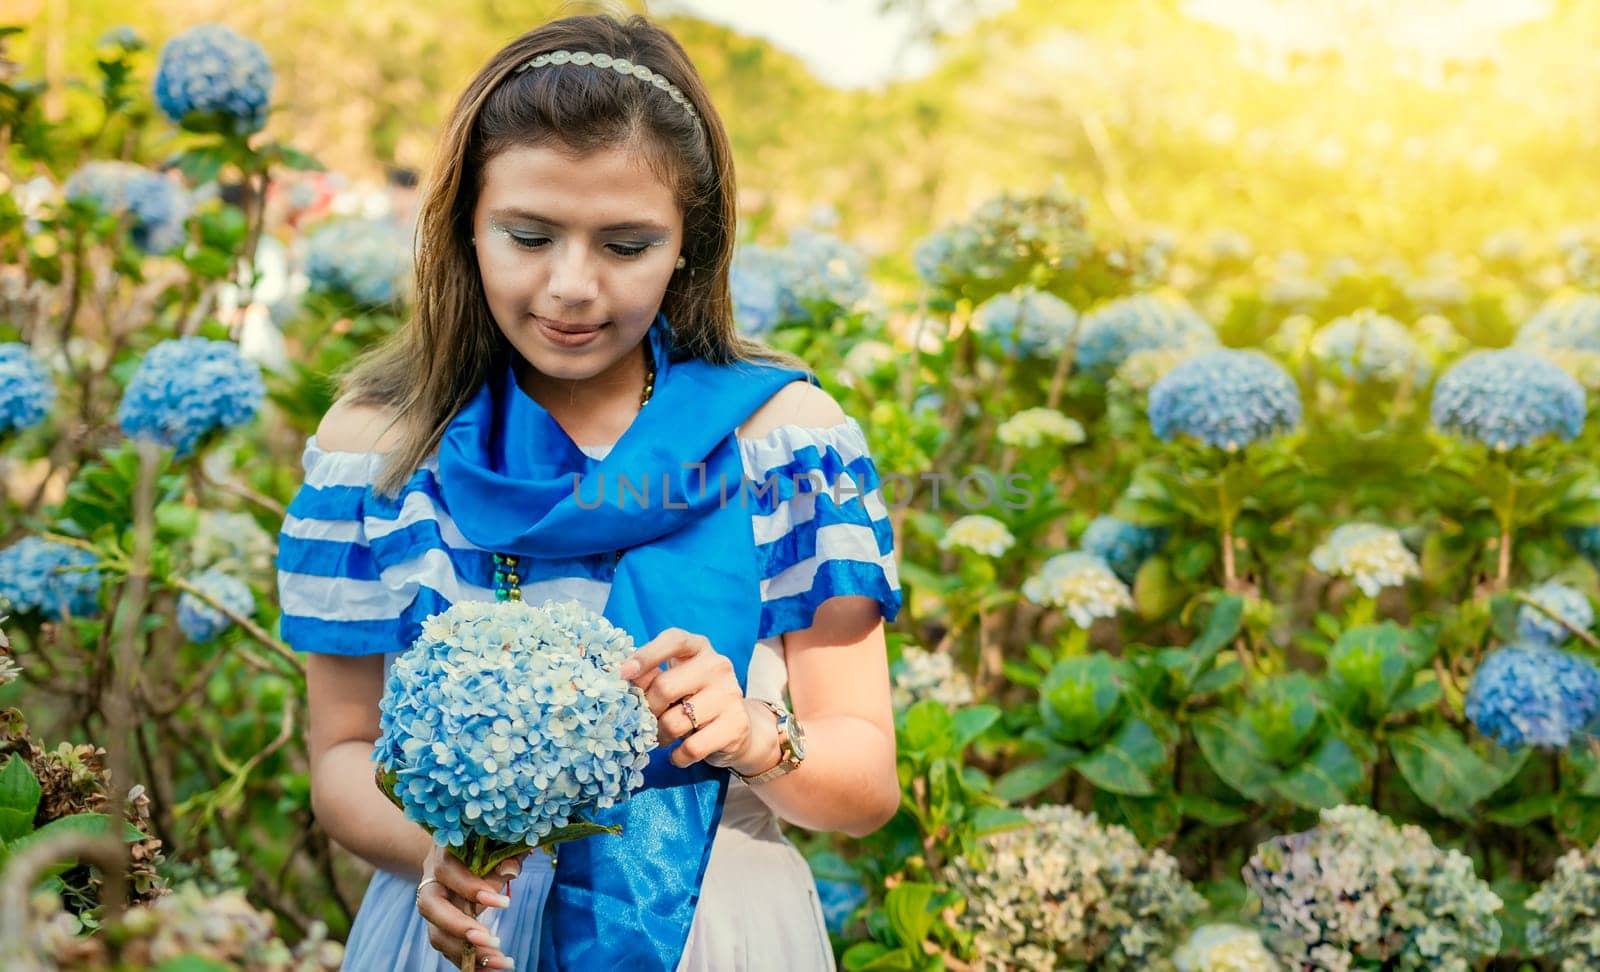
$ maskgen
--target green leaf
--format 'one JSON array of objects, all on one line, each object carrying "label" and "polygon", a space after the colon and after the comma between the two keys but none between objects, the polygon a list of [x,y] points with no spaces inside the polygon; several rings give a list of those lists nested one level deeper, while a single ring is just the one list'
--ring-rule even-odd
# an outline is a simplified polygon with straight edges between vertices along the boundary
[{"label": "green leaf", "polygon": [[971,817],[974,830],[979,836],[1012,829],[1027,825],[1028,819],[1021,811],[1010,807],[1001,807],[983,806],[976,809]]},{"label": "green leaf", "polygon": [[884,906],[891,928],[902,945],[917,945],[926,939],[933,926],[935,914],[931,907],[936,893],[936,888],[928,883],[906,882],[890,890],[885,899]]},{"label": "green leaf", "polygon": [[1301,808],[1314,810],[1336,806],[1348,802],[1350,794],[1365,778],[1365,768],[1344,741],[1334,736],[1323,741],[1308,759],[1271,784],[1273,791]]},{"label": "green leaf", "polygon": [[[105,814],[93,813],[79,813],[51,821],[34,831],[6,844],[0,851],[0,867],[13,855],[20,853],[59,834],[70,833],[93,838],[103,837],[111,832],[111,818]],[[61,874],[75,865],[76,859],[64,859],[56,862],[37,875],[41,879]],[[130,825],[123,823],[123,841],[142,840],[146,835]]]},{"label": "green leaf", "polygon": [[1490,822],[1513,827],[1522,827],[1552,815],[1555,811],[1559,802],[1559,795],[1546,793],[1522,799],[1505,806],[1488,810],[1483,816]]},{"label": "green leaf", "polygon": [[953,751],[959,752],[980,736],[1001,717],[1001,713],[998,707],[991,705],[980,705],[957,709],[952,718],[953,731],[952,744]]},{"label": "green leaf", "polygon": [[1029,798],[1059,781],[1070,768],[1070,762],[1062,760],[1046,759],[1024,764],[1014,768],[997,779],[994,786],[995,794],[1010,803],[1015,803]]},{"label": "green leaf", "polygon": [[1204,668],[1207,663],[1236,638],[1242,624],[1244,604],[1243,599],[1236,595],[1225,595],[1213,608],[1203,632],[1189,647],[1197,662],[1196,672]]},{"label": "green leaf", "polygon": [[1442,696],[1442,688],[1438,680],[1430,679],[1413,685],[1398,694],[1390,705],[1390,715],[1396,715],[1409,713],[1437,705]]},{"label": "green leaf", "polygon": [[9,843],[33,831],[33,823],[42,793],[40,785],[27,761],[21,755],[13,754],[0,772],[0,842]]},{"label": "green leaf", "polygon": [[1225,712],[1211,712],[1195,718],[1191,724],[1196,742],[1207,763],[1226,784],[1248,799],[1259,801],[1266,794],[1268,785],[1278,773],[1267,763],[1260,743],[1251,729],[1235,716]]},{"label": "green leaf", "polygon": [[1149,796],[1156,792],[1151,778],[1167,760],[1165,748],[1148,725],[1141,720],[1131,720],[1122,726],[1111,739],[1074,764],[1074,768],[1097,787],[1110,792],[1133,796]]},{"label": "green leaf", "polygon": [[1470,748],[1460,733],[1455,730],[1408,726],[1390,737],[1390,749],[1403,778],[1421,800],[1443,815],[1458,819],[1468,819],[1472,807],[1500,788],[1528,756],[1526,749],[1515,758],[1509,757],[1497,766]]},{"label": "green leaf", "polygon": [[1033,668],[1011,660],[1007,660],[1002,663],[1002,671],[1008,680],[1016,684],[1028,687],[1036,687],[1043,681],[1043,674]]},{"label": "green leaf", "polygon": [[1102,653],[1066,658],[1054,664],[1041,686],[1039,709],[1044,724],[1057,739],[1070,743],[1079,743],[1097,735],[1118,707],[1121,699],[1122,666],[1118,660]]},{"label": "green leaf", "polygon": [[1178,796],[1178,805],[1183,816],[1200,821],[1210,826],[1228,826],[1246,821],[1251,817],[1244,809],[1223,803],[1201,794],[1185,793]]},{"label": "green leaf", "polygon": [[953,735],[954,723],[945,705],[933,699],[924,699],[911,707],[905,714],[901,743],[910,753],[926,753],[942,750],[949,745]]},{"label": "green leaf", "polygon": [[1239,683],[1244,677],[1245,672],[1243,666],[1234,660],[1230,660],[1204,673],[1194,680],[1192,688],[1193,694],[1197,695],[1221,692]]},{"label": "green leaf", "polygon": [[166,960],[157,965],[152,967],[151,972],[232,972],[234,966],[214,960],[190,955],[186,955]]}]

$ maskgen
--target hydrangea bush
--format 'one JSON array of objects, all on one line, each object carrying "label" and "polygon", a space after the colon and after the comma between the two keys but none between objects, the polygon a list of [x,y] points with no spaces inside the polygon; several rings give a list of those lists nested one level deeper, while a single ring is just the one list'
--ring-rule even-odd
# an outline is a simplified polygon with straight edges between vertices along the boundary
[{"label": "hydrangea bush", "polygon": [[1144,527],[1121,520],[1114,516],[1103,514],[1091,521],[1080,539],[1080,546],[1084,552],[1103,559],[1121,580],[1131,584],[1139,568],[1146,559],[1161,549],[1166,540],[1168,531],[1159,527]]},{"label": "hydrangea bush", "polygon": [[790,235],[784,247],[769,247],[758,244],[745,244],[738,249],[729,275],[737,324],[748,333],[758,335],[768,334],[780,324],[811,320],[815,306],[852,310],[868,297],[869,291],[864,252],[828,233],[812,229],[799,229]]},{"label": "hydrangea bush", "polygon": [[1303,414],[1298,386],[1283,368],[1266,355],[1253,351],[1218,349],[1199,354],[1176,365],[1154,384],[1149,393],[1149,418],[1156,436],[1167,441],[1181,435],[1191,437],[1213,447],[1232,452],[1257,441],[1297,428]]},{"label": "hydrangea bush", "polygon": [[1420,565],[1416,556],[1405,545],[1398,531],[1382,525],[1369,523],[1350,523],[1336,527],[1325,542],[1313,550],[1310,560],[1313,566],[1325,574],[1348,577],[1369,597],[1376,597],[1383,588],[1402,586],[1408,579],[1420,577]]},{"label": "hydrangea bush", "polygon": [[1583,387],[1556,364],[1522,349],[1478,351],[1451,367],[1435,385],[1431,407],[1432,423],[1443,431],[1480,442],[1499,452],[1525,446],[1550,436],[1571,440],[1581,430],[1587,412]]},{"label": "hydrangea bush", "polygon": [[1110,376],[1135,352],[1158,349],[1191,350],[1211,347],[1219,343],[1212,325],[1185,303],[1172,298],[1142,294],[1119,299],[1096,308],[1085,315],[1078,327],[1075,363],[1077,368],[1093,377],[1102,379]]},{"label": "hydrangea bush", "polygon": [[949,526],[939,543],[941,550],[965,550],[987,557],[1001,557],[1015,544],[1015,538],[1001,521],[985,515],[973,514],[959,518]]},{"label": "hydrangea bush", "polygon": [[1527,936],[1530,951],[1548,956],[1558,962],[1560,972],[1585,972],[1600,966],[1600,909],[1595,904],[1600,901],[1600,843],[1586,850],[1572,849],[1556,861],[1554,872],[1527,900],[1526,907],[1532,918],[1528,925]]},{"label": "hydrangea bush", "polygon": [[1406,327],[1391,317],[1369,309],[1363,309],[1351,314],[1337,318],[1318,331],[1311,341],[1310,350],[1314,357],[1342,376],[1360,382],[1372,381],[1394,383],[1406,380],[1419,384],[1427,379],[1429,368],[1416,341]]},{"label": "hydrangea bush", "polygon": [[1533,603],[1524,605],[1519,609],[1517,619],[1518,636],[1522,641],[1560,646],[1572,638],[1572,627],[1584,632],[1592,627],[1595,619],[1593,607],[1586,595],[1572,587],[1552,580],[1526,591],[1526,596]]},{"label": "hydrangea bush", "polygon": [[204,24],[172,37],[162,48],[154,85],[156,103],[164,114],[174,122],[246,135],[260,130],[266,123],[274,77],[267,55],[260,45],[221,24]]},{"label": "hydrangea bush", "polygon": [[93,554],[75,547],[29,535],[0,551],[0,598],[9,604],[10,610],[20,614],[34,612],[51,619],[59,619],[67,616],[90,617],[99,613],[100,573],[94,568],[98,562]]},{"label": "hydrangea bush", "polygon": [[305,270],[309,291],[320,294],[342,295],[361,305],[373,306],[391,303],[399,297],[402,285],[411,269],[411,253],[401,227],[387,219],[367,219],[350,217],[331,221],[318,226],[308,237]]},{"label": "hydrangea bush", "polygon": [[1481,957],[1496,954],[1502,929],[1496,915],[1503,903],[1475,873],[1472,860],[1456,850],[1440,850],[1423,829],[1412,825],[1399,826],[1367,807],[1342,806],[1321,811],[1321,824],[1308,831],[1275,838],[1259,846],[1243,871],[1246,882],[1259,904],[1266,942],[1284,963],[1307,972],[1343,972],[1365,961],[1406,972],[1470,972]]},{"label": "hydrangea bush", "polygon": [[1080,628],[1089,628],[1095,619],[1113,617],[1119,612],[1133,607],[1131,591],[1102,558],[1080,551],[1073,551],[1050,558],[1043,564],[1038,572],[1025,580],[1021,592],[1032,602],[1061,610]]},{"label": "hydrangea bush", "polygon": [[186,222],[193,207],[192,201],[182,186],[158,173],[134,164],[117,161],[94,161],[86,164],[68,180],[64,191],[68,199],[91,202],[104,212],[128,219],[130,239],[142,251],[152,254],[166,253],[180,246],[186,238]]},{"label": "hydrangea bush", "polygon": [[[202,643],[213,641],[234,624],[230,618],[192,593],[186,591],[180,595],[177,608],[178,627],[191,642]],[[255,598],[248,584],[222,571],[213,569],[194,577],[193,586],[213,598],[233,612],[248,619],[255,611]]]},{"label": "hydrangea bush", "polygon": [[947,652],[931,652],[909,645],[902,652],[892,674],[892,704],[896,710],[905,710],[925,699],[931,699],[951,708],[971,703],[974,699],[974,687],[965,673],[956,668],[955,661]]},{"label": "hydrangea bush", "polygon": [[55,401],[57,391],[50,374],[32,353],[27,345],[17,342],[0,343],[0,437],[12,431],[30,428],[43,422]]},{"label": "hydrangea bush", "polygon": [[1179,872],[1177,861],[1161,850],[1146,851],[1126,828],[1104,824],[1070,806],[1041,806],[1024,809],[1027,825],[983,838],[979,851],[953,859],[946,877],[970,904],[957,920],[974,934],[974,949],[985,967],[1000,969],[1085,968],[1112,970],[1156,970],[1170,966],[1170,953],[1186,926],[1206,905]]},{"label": "hydrangea bush", "polygon": [[993,338],[1007,353],[1019,356],[1052,356],[1060,354],[1071,346],[1078,315],[1071,305],[1052,294],[1029,286],[995,295],[977,308],[971,321],[974,332]]},{"label": "hydrangea bush", "polygon": [[202,436],[217,429],[238,427],[253,419],[264,398],[265,388],[259,365],[243,357],[235,343],[188,336],[162,342],[147,352],[131,379],[117,413],[123,432],[131,438],[148,439],[175,448],[180,456],[192,451]]},{"label": "hydrangea bush", "polygon": [[1465,704],[1466,715],[1480,732],[1513,750],[1528,746],[1563,749],[1574,743],[1600,712],[1600,669],[1587,659],[1540,641],[1506,646],[1488,654],[1475,673]]}]

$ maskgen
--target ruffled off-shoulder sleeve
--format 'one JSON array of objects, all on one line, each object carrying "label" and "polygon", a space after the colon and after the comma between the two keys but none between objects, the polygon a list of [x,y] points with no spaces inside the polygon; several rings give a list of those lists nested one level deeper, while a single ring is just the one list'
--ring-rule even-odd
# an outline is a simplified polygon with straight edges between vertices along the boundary
[{"label": "ruffled off-shoulder sleeve", "polygon": [[304,483],[289,506],[280,535],[277,561],[282,639],[296,651],[346,655],[363,655],[402,651],[416,638],[423,620],[460,598],[487,594],[466,580],[479,572],[476,553],[454,548],[448,538],[454,531],[439,502],[435,477],[430,467],[418,471],[394,499],[374,494],[372,486],[384,460],[381,453],[322,451],[312,437],[303,455]]},{"label": "ruffled off-shoulder sleeve", "polygon": [[753,498],[753,530],[761,576],[762,613],[758,637],[766,638],[810,627],[819,605],[834,596],[866,596],[878,601],[885,620],[894,620],[902,600],[894,555],[893,534],[878,474],[859,424],[849,419],[828,429],[782,425],[760,439],[740,440],[741,455]]}]

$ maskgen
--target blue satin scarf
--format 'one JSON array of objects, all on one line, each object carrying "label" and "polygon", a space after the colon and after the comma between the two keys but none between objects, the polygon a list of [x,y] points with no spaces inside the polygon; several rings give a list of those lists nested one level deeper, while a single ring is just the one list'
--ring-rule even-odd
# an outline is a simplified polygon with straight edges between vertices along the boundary
[{"label": "blue satin scarf", "polygon": [[[666,628],[677,627],[706,636],[718,652],[732,659],[742,689],[756,638],[760,595],[750,511],[739,498],[744,475],[734,430],[785,384],[810,377],[799,371],[749,362],[719,367],[700,360],[669,361],[667,322],[659,315],[648,333],[657,371],[653,396],[607,456],[598,462],[584,455],[547,411],[518,389],[509,368],[491,378],[448,426],[439,449],[439,485],[445,504],[464,537],[482,549],[536,559],[563,559],[614,553],[620,555],[603,615],[642,644]],[[645,772],[645,788],[620,805],[594,814],[600,823],[622,825],[621,836],[600,835],[561,845],[543,927],[539,967],[557,970],[674,970],[682,957],[725,796],[728,772],[698,763],[684,770],[672,765],[660,747]],[[647,502],[619,487],[624,476],[635,489],[648,481]]]}]

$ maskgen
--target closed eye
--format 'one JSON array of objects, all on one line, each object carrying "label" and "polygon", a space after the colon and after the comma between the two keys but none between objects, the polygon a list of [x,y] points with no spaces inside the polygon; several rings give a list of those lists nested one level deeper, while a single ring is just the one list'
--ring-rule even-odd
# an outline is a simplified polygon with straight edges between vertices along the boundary
[{"label": "closed eye", "polygon": [[[637,257],[649,248],[649,244],[610,243],[605,246],[610,252],[622,258],[629,259]],[[519,247],[531,250],[539,249],[550,242],[549,238],[541,236],[528,236],[512,233],[505,234]]]}]

